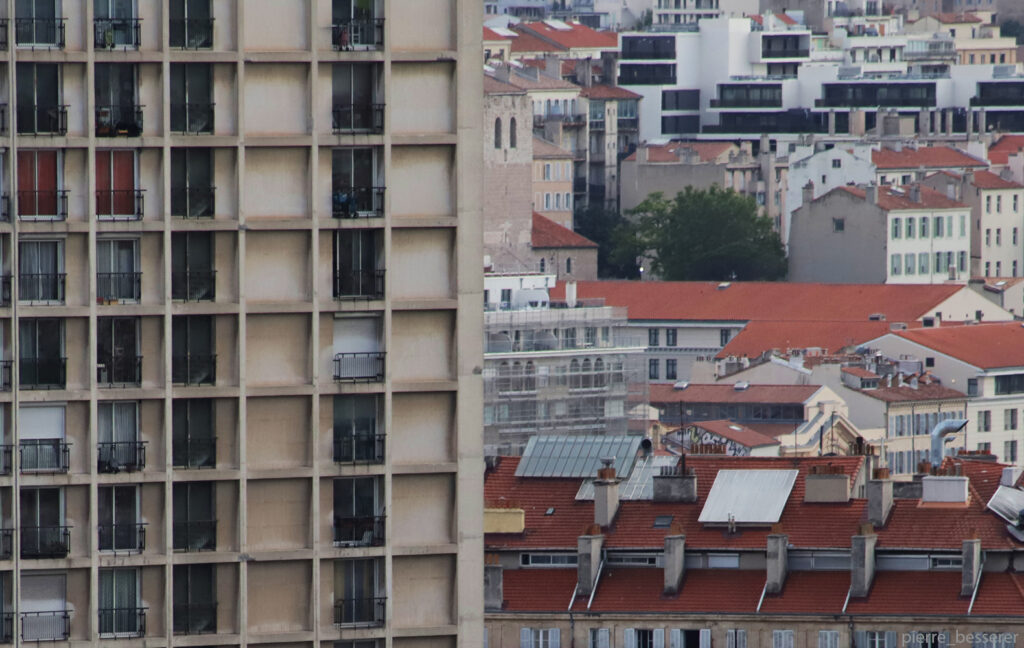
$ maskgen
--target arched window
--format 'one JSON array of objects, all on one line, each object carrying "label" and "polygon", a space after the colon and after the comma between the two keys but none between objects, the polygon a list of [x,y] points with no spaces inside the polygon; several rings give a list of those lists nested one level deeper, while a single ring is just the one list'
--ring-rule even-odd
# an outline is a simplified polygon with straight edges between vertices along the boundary
[{"label": "arched window", "polygon": [[509,133],[509,148],[516,148],[517,144],[517,123],[515,117],[510,118]]},{"label": "arched window", "polygon": [[539,270],[541,273],[545,272],[546,266],[546,260],[545,258],[541,258],[539,262]]},{"label": "arched window", "polygon": [[588,359],[584,359],[582,363],[582,382],[581,387],[590,389],[593,385],[593,377],[591,361]]},{"label": "arched window", "polygon": [[511,384],[511,373],[509,364],[507,361],[503,361],[499,366],[498,375],[498,391],[501,392],[509,391]]},{"label": "arched window", "polygon": [[502,135],[501,118],[496,118],[494,126],[494,148],[499,150],[502,146]]},{"label": "arched window", "polygon": [[579,361],[573,358],[570,363],[569,372],[569,388],[577,388],[581,386]]},{"label": "arched window", "polygon": [[536,370],[532,361],[528,361],[525,365],[524,390],[527,391],[536,391],[537,387],[536,378]]},{"label": "arched window", "polygon": [[511,391],[522,391],[522,367],[520,362],[516,361],[512,363]]}]

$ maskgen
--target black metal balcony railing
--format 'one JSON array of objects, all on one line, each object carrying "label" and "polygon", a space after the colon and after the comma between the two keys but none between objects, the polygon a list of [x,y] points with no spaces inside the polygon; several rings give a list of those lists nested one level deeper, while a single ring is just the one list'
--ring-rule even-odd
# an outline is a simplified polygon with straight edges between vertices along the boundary
[{"label": "black metal balcony railing", "polygon": [[12,294],[11,290],[12,286],[12,279],[11,275],[8,274],[0,276],[0,306],[9,306],[12,302]]},{"label": "black metal balcony railing", "polygon": [[99,616],[99,631],[101,635],[124,637],[140,637],[146,635],[146,614],[147,608],[100,608],[98,612]]},{"label": "black metal balcony railing", "polygon": [[13,361],[9,360],[0,361],[0,391],[9,391],[12,389],[13,379]]},{"label": "black metal balcony railing", "polygon": [[601,131],[605,130],[605,119],[589,119],[589,129],[593,131]]},{"label": "black metal balcony railing", "polygon": [[10,198],[9,194],[2,194],[0,197],[0,221],[5,222],[10,222],[11,218],[11,211]]},{"label": "black metal balcony railing", "polygon": [[638,118],[619,117],[617,120],[617,126],[620,131],[633,130],[638,130]]},{"label": "black metal balcony railing", "polygon": [[172,383],[194,385],[216,383],[216,355],[183,354],[172,356]]},{"label": "black metal balcony railing", "polygon": [[216,603],[190,603],[184,604],[174,603],[173,608],[173,633],[178,634],[196,634],[215,633],[217,629],[217,608]]},{"label": "black metal balcony railing", "polygon": [[65,299],[65,291],[66,273],[32,273],[30,274],[19,274],[19,300],[23,302],[56,302],[63,303]]},{"label": "black metal balcony railing", "polygon": [[97,274],[97,290],[96,295],[98,304],[113,301],[139,301],[141,294],[141,272],[126,272],[110,273],[102,272]]},{"label": "black metal balcony railing", "polygon": [[180,438],[176,437],[172,439],[172,462],[174,467],[197,468],[214,468],[216,464],[216,437],[192,437]]},{"label": "black metal balcony railing", "polygon": [[112,386],[140,385],[142,373],[142,356],[130,355],[106,355],[97,358],[97,383],[101,386]]},{"label": "black metal balcony railing", "polygon": [[174,550],[193,551],[212,551],[216,549],[216,534],[217,524],[216,520],[205,520],[201,521],[173,521],[173,546]]},{"label": "black metal balcony railing", "polygon": [[0,446],[0,475],[10,475],[13,471],[13,444],[5,444]]},{"label": "black metal balcony railing", "polygon": [[384,543],[385,531],[385,516],[347,517],[336,517],[334,521],[334,530],[333,539],[336,546],[362,547],[367,546],[379,546]]},{"label": "black metal balcony railing", "polygon": [[118,136],[137,137],[141,135],[143,127],[143,107],[138,105],[106,105],[95,107],[95,133],[97,137],[113,137]]},{"label": "black metal balcony railing", "polygon": [[383,217],[385,187],[344,187],[334,190],[332,198],[332,214],[334,218],[378,218]]},{"label": "black metal balcony railing", "polygon": [[21,472],[37,472],[64,473],[68,472],[70,463],[69,454],[69,444],[62,439],[21,439],[19,447],[19,464]]},{"label": "black metal balcony railing", "polygon": [[20,637],[23,642],[52,641],[62,641],[68,639],[70,634],[70,616],[68,611],[56,611],[20,612]]},{"label": "black metal balcony railing", "polygon": [[384,38],[384,18],[375,18],[357,19],[339,20],[332,25],[332,42],[336,50],[350,50],[356,48],[382,48]]},{"label": "black metal balcony railing", "polygon": [[215,187],[172,187],[171,204],[172,216],[187,218],[213,218],[215,211]]},{"label": "black metal balcony railing", "polygon": [[213,31],[214,19],[209,17],[204,19],[173,19],[169,20],[170,34],[170,46],[175,48],[196,49],[213,48]]},{"label": "black metal balcony railing", "polygon": [[212,270],[186,270],[184,271],[172,271],[172,299],[187,301],[215,301],[216,271]]},{"label": "black metal balcony railing", "polygon": [[116,442],[98,442],[98,471],[103,473],[132,472],[142,470],[146,463],[146,445],[144,441],[120,441]]},{"label": "black metal balcony railing", "polygon": [[66,557],[70,551],[70,526],[20,526],[20,553],[22,558],[59,558]]},{"label": "black metal balcony railing", "polygon": [[336,105],[332,111],[332,129],[334,133],[363,132],[382,133],[384,128],[384,104],[352,104]]},{"label": "black metal balcony railing", "polygon": [[68,190],[17,190],[17,206],[19,218],[24,219],[37,219],[66,220],[68,213]]},{"label": "black metal balcony railing", "polygon": [[809,49],[796,47],[789,47],[781,49],[762,49],[762,58],[768,59],[781,58],[805,58],[809,57]]},{"label": "black metal balcony railing", "polygon": [[384,368],[385,352],[358,352],[356,353],[337,353],[334,358],[334,379],[340,381],[363,382],[381,382],[384,378]]},{"label": "black metal balcony railing", "polygon": [[378,464],[384,462],[385,442],[385,435],[368,433],[343,433],[336,431],[333,443],[333,458],[336,463],[359,463]]},{"label": "black metal balcony railing", "polygon": [[94,18],[94,46],[98,49],[112,49],[118,47],[127,47],[138,48],[141,44],[141,19],[135,18]]},{"label": "black metal balcony railing", "polygon": [[386,597],[375,597],[371,598],[356,598],[340,599],[336,601],[334,620],[336,625],[361,625],[378,626],[383,624],[385,616],[386,602]]},{"label": "black metal balcony railing", "polygon": [[206,134],[213,133],[214,127],[215,103],[172,103],[171,108],[171,121],[170,128],[172,132],[190,134]]},{"label": "black metal balcony railing", "polygon": [[13,556],[13,540],[14,528],[4,528],[0,530],[0,559],[5,560],[10,560]]},{"label": "black metal balcony railing", "polygon": [[19,359],[19,388],[24,389],[63,389],[66,384],[66,358],[24,358]]},{"label": "black metal balcony railing", "polygon": [[341,270],[334,273],[333,296],[337,299],[378,299],[384,297],[384,286],[385,270]]},{"label": "black metal balcony railing", "polygon": [[17,45],[50,47],[64,48],[65,44],[65,18],[15,18],[15,40]]},{"label": "black metal balcony railing", "polygon": [[145,523],[134,523],[132,524],[99,524],[98,529],[98,547],[100,551],[106,551],[136,553],[141,553],[145,547]]},{"label": "black metal balcony railing", "polygon": [[30,135],[57,135],[62,136],[67,134],[67,105],[38,105],[28,104],[23,106],[19,105],[17,109],[17,130],[19,134]]}]

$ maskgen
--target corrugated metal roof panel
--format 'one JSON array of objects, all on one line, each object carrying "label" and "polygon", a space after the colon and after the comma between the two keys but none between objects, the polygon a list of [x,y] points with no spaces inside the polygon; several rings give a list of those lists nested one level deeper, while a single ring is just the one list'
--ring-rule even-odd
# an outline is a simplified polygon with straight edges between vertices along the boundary
[{"label": "corrugated metal roof panel", "polygon": [[516,477],[576,478],[594,476],[601,465],[601,458],[615,458],[613,465],[618,475],[625,477],[631,473],[641,441],[640,436],[554,435],[533,436],[529,441],[516,470]]},{"label": "corrugated metal roof panel", "polygon": [[799,470],[719,470],[697,521],[704,523],[728,523],[731,515],[736,524],[772,524],[778,522],[794,485]]}]

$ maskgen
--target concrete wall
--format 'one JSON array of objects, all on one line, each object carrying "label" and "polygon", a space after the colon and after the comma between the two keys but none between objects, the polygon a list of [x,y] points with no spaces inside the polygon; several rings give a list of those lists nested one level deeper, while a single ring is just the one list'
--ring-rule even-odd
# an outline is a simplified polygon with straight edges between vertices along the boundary
[{"label": "concrete wall", "polygon": [[[887,236],[885,212],[840,190],[808,205],[804,205],[793,213],[789,244],[789,280],[795,282],[857,283],[885,283],[887,278],[886,240]],[[838,218],[844,219],[844,231],[837,231],[833,221]]]}]

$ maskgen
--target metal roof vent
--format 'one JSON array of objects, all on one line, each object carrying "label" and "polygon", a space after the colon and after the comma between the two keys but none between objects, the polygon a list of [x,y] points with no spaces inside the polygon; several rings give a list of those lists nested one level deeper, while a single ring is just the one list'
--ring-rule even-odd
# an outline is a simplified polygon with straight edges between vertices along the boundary
[{"label": "metal roof vent", "polygon": [[750,387],[750,383],[745,381],[741,381],[734,384],[733,387],[735,391],[745,391]]},{"label": "metal roof vent", "polygon": [[[689,381],[681,381],[674,383],[673,388],[676,390],[685,390],[689,385]],[[1021,324],[1024,326],[1024,323]]]},{"label": "metal roof vent", "polygon": [[717,289],[720,290],[724,290],[730,287],[731,286],[731,282],[722,282],[718,284]]}]

